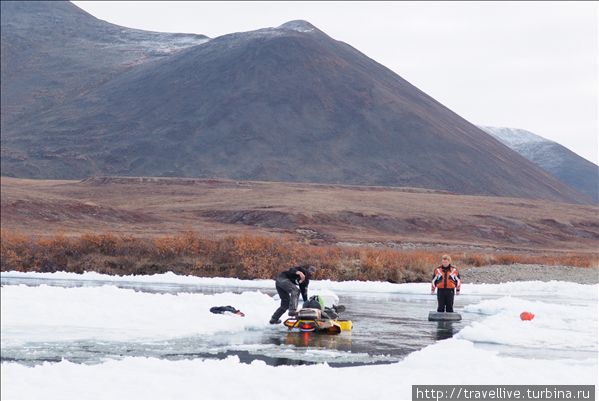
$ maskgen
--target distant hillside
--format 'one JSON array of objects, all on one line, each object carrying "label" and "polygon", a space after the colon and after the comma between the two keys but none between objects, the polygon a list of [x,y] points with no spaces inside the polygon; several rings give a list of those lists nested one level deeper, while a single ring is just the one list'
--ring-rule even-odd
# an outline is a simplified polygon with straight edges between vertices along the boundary
[{"label": "distant hillside", "polygon": [[481,128],[520,154],[555,176],[565,183],[590,197],[599,203],[599,166],[581,157],[558,143],[551,141],[526,130],[513,128],[481,126]]},{"label": "distant hillside", "polygon": [[21,117],[29,119],[46,110],[94,89],[114,76],[140,64],[170,55],[183,48],[206,42],[208,38],[202,35],[151,32],[120,27],[95,18],[69,2],[63,1],[1,1],[1,50],[2,128]]},{"label": "distant hillside", "polygon": [[452,250],[456,252],[493,251],[497,250],[550,253],[554,251],[579,251],[591,254],[597,253],[599,241],[598,207],[513,198],[458,195],[407,188],[354,186],[340,185],[144,177],[101,177],[77,181],[30,180],[3,177],[0,181],[1,201],[0,210],[3,229],[38,235],[50,235],[62,232],[70,234],[109,232],[148,237],[176,234],[190,230],[212,237],[246,234],[281,235],[316,244],[376,245],[408,250],[421,249]]},{"label": "distant hillside", "polygon": [[81,178],[95,175],[213,177],[277,181],[291,181],[419,187],[469,194],[512,196],[571,202],[591,201],[422,92],[398,75],[343,42],[336,41],[305,21],[293,21],[275,28],[225,35],[208,41],[203,37],[150,33],[121,28],[98,20],[68,3],[24,3],[6,5],[2,1],[2,174],[11,176],[45,178]]}]

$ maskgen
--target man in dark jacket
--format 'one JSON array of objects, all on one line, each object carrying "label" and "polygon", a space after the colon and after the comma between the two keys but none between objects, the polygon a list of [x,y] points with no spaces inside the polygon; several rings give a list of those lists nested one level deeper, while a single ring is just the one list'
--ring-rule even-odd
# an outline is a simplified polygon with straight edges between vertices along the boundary
[{"label": "man in dark jacket", "polygon": [[299,294],[301,293],[304,302],[308,300],[307,288],[309,284],[310,279],[316,270],[316,267],[308,265],[301,265],[292,268],[279,274],[276,279],[276,289],[281,300],[280,306],[272,316],[270,323],[275,324],[282,323],[279,319],[285,312],[288,309],[289,316],[295,316],[297,313],[297,309]]}]

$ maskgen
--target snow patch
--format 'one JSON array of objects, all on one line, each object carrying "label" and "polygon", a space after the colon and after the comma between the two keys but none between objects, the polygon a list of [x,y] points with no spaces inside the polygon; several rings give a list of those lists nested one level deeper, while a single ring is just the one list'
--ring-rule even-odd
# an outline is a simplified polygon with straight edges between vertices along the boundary
[{"label": "snow patch", "polygon": [[511,148],[517,147],[525,144],[549,142],[553,142],[529,131],[523,129],[504,127],[498,127],[480,126],[480,128]]},{"label": "snow patch", "polygon": [[[123,282],[132,283],[172,284],[207,287],[219,287],[257,289],[274,289],[274,280],[245,280],[234,278],[214,278],[178,275],[172,272],[150,275],[137,276],[133,275],[123,276],[106,275],[94,272],[86,272],[82,274],[63,272],[44,273],[11,271],[0,273],[0,278],[43,279],[81,281],[99,281],[107,284]],[[463,284],[462,295],[486,295],[499,296],[510,295],[545,296],[550,293],[553,298],[570,298],[598,300],[597,285],[584,285],[570,282],[556,281],[543,282],[539,281],[521,281],[496,284]],[[310,293],[322,290],[330,290],[336,293],[343,292],[354,292],[378,294],[382,293],[395,294],[430,294],[430,283],[411,283],[395,284],[387,282],[365,281],[344,281],[340,282],[328,280],[311,280],[309,285]]]},{"label": "snow patch", "polygon": [[[513,347],[521,347],[552,350],[566,350],[570,349],[580,351],[597,352],[597,330],[598,316],[597,302],[588,302],[581,305],[569,304],[568,305],[527,300],[509,297],[503,297],[498,299],[486,300],[474,305],[466,305],[463,311],[490,315],[485,319],[471,324],[459,332],[455,337],[478,343],[496,344]],[[530,321],[521,321],[519,316],[522,311],[528,311],[535,314],[535,318]]]},{"label": "snow patch", "polygon": [[[573,360],[553,361],[500,357],[496,353],[474,347],[471,342],[458,339],[449,339],[413,353],[397,364],[342,368],[332,368],[326,364],[303,366],[269,366],[259,360],[249,364],[242,364],[236,356],[222,360],[191,360],[171,361],[152,358],[128,358],[96,365],[75,364],[67,361],[28,367],[14,363],[2,363],[2,399],[73,399],[77,398],[116,399],[281,399],[282,395],[287,399],[411,399],[411,385],[415,383],[430,383],[431,375],[435,376],[435,384],[496,384],[499,377],[502,384],[597,384],[597,360]],[[305,383],[333,383],[319,386],[315,392],[310,390],[290,391],[290,382],[294,377]],[[440,354],[449,366],[452,374],[436,375]]]},{"label": "snow patch", "polygon": [[280,29],[291,30],[299,32],[312,32],[316,30],[316,29],[313,25],[306,21],[302,20],[294,20],[283,24],[278,27]]},{"label": "snow patch", "polygon": [[[2,347],[36,341],[68,341],[83,340],[142,341],[146,339],[169,338],[258,329],[268,326],[268,320],[278,305],[272,297],[257,291],[239,294],[225,293],[211,295],[182,293],[176,295],[145,293],[111,286],[66,288],[43,285],[36,287],[9,285],[1,289],[1,307]],[[246,313],[245,317],[230,315],[216,315],[209,312],[210,306],[231,305]]]}]

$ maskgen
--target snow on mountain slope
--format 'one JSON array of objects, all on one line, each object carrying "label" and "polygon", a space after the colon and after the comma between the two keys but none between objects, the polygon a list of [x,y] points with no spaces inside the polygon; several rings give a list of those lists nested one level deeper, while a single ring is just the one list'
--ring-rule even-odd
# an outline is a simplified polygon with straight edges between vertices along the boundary
[{"label": "snow on mountain slope", "polygon": [[507,146],[545,170],[573,188],[592,197],[599,204],[599,166],[581,157],[560,144],[542,137],[524,129],[500,127],[479,126],[485,131]]},{"label": "snow on mountain slope", "polygon": [[529,131],[522,129],[506,127],[497,127],[481,126],[480,128],[487,132],[506,145],[512,148],[516,146],[526,145],[531,143],[550,142],[550,141]]}]

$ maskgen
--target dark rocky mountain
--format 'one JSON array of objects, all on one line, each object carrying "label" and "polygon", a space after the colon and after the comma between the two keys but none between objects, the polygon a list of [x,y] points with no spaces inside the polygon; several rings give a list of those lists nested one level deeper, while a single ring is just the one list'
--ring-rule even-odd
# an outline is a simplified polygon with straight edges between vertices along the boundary
[{"label": "dark rocky mountain", "polygon": [[481,128],[509,147],[555,176],[568,185],[587,195],[599,203],[599,166],[589,161],[556,142],[549,140],[524,129],[501,127],[490,127],[486,126]]},{"label": "dark rocky mountain", "polygon": [[[85,90],[71,92],[41,111],[2,123],[3,175],[44,178],[79,178],[96,175],[213,177],[275,181],[295,181],[419,187],[448,190],[458,193],[524,197],[573,202],[589,202],[588,198],[569,187],[442,105],[393,72],[346,44],[332,39],[305,21],[293,21],[276,28],[225,35],[166,56],[157,57],[108,75]],[[18,43],[12,45],[7,66],[18,66],[27,48]],[[91,16],[73,8],[72,16],[84,32]],[[20,97],[27,97],[17,90],[5,92],[10,104],[20,105]],[[104,57],[95,44],[85,52],[91,60]],[[10,19],[13,13],[3,10],[2,47],[5,39],[4,19]],[[40,59],[37,64],[48,70],[61,69]],[[52,37],[56,31],[49,25],[43,35]],[[65,50],[58,41],[53,51],[58,54]],[[78,74],[91,74],[84,64]],[[70,36],[89,35],[76,29]],[[62,76],[53,79],[60,84]],[[106,39],[107,49],[112,39]]]},{"label": "dark rocky mountain", "polygon": [[178,50],[207,41],[208,37],[200,35],[151,32],[120,27],[95,18],[69,2],[63,1],[1,1],[1,48],[2,114],[3,123],[13,121],[21,116],[27,118],[90,90],[132,67],[145,62],[171,55]]}]

